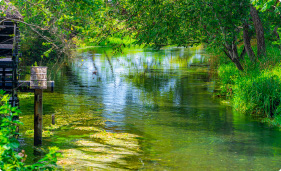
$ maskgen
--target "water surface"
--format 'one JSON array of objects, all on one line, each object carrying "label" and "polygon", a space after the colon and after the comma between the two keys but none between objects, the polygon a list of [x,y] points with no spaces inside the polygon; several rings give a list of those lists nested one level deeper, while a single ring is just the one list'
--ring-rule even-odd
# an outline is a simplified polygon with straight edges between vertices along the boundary
[{"label": "water surface", "polygon": [[[45,138],[43,146],[57,146],[69,155],[69,161],[64,161],[60,164],[68,164],[67,169],[130,170],[277,170],[281,169],[281,132],[276,128],[272,128],[265,124],[255,121],[250,118],[240,114],[230,107],[221,104],[220,99],[212,97],[218,82],[207,66],[208,56],[201,47],[196,48],[167,48],[159,51],[138,49],[126,49],[123,54],[113,56],[110,49],[98,48],[79,50],[73,56],[60,70],[52,69],[51,78],[55,80],[55,93],[44,93],[44,127],[50,126],[51,114],[55,114],[61,127],[49,129],[52,135]],[[24,125],[21,129],[23,133],[21,143],[27,151],[33,151],[31,146],[33,139],[24,132],[33,128],[33,99],[32,95],[24,93],[21,100],[22,118]],[[113,137],[114,141],[123,140],[113,143],[96,137],[103,134]],[[116,138],[117,134],[129,137],[128,139]],[[29,152],[29,156],[36,159],[33,154]]]}]

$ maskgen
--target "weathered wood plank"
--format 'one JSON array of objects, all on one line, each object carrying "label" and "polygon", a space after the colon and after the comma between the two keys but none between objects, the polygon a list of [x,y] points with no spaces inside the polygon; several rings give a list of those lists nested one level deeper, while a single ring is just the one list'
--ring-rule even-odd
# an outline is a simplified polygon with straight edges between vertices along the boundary
[{"label": "weathered wood plank", "polygon": [[0,44],[0,49],[13,49],[13,44]]},{"label": "weathered wood plank", "polygon": [[[26,81],[20,80],[18,81],[19,85],[18,89],[22,92],[34,92],[34,90],[32,89],[30,89],[30,81]],[[47,81],[47,89],[46,89],[43,91],[50,92],[54,92],[54,81]]]}]

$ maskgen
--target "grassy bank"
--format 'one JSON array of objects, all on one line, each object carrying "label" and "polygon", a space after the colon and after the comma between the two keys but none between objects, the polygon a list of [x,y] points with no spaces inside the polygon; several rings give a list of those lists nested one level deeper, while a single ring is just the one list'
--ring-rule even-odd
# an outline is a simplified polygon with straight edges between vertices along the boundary
[{"label": "grassy bank", "polygon": [[215,62],[218,66],[218,73],[221,83],[221,95],[226,96],[226,98],[230,100],[234,108],[242,113],[250,115],[261,118],[265,118],[264,121],[268,121],[274,125],[278,125],[281,126],[281,58],[280,51],[279,49],[269,45],[267,49],[267,56],[260,58],[254,63],[250,62],[250,61],[246,55],[245,58],[242,62],[242,64],[245,70],[244,72],[238,71],[234,64],[230,62],[222,60],[219,54],[216,59],[220,62]]}]

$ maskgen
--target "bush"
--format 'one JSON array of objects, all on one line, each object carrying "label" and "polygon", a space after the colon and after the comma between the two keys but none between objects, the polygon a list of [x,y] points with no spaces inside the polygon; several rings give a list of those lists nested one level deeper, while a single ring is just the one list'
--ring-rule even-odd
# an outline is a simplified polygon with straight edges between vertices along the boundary
[{"label": "bush", "polygon": [[12,171],[17,170],[15,171],[38,170],[56,170],[56,164],[59,153],[55,152],[59,149],[55,147],[49,149],[49,153],[42,159],[36,163],[32,165],[27,165],[23,162],[27,156],[24,154],[24,150],[17,152],[19,147],[19,143],[16,137],[17,133],[16,130],[18,125],[23,124],[17,120],[13,120],[12,118],[20,113],[19,109],[16,107],[12,107],[8,103],[9,95],[4,95],[4,91],[1,90],[0,93],[1,104],[0,111],[0,170],[7,171]]}]

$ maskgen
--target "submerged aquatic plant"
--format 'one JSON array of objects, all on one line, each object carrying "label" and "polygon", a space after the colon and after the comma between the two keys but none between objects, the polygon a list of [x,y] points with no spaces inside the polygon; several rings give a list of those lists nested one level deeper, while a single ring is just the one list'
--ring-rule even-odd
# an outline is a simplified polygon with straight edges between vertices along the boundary
[{"label": "submerged aquatic plant", "polygon": [[[42,133],[42,137],[51,137],[53,134],[53,132],[47,130],[43,130]],[[27,130],[25,133],[25,135],[32,137],[34,134],[34,130]]]}]

